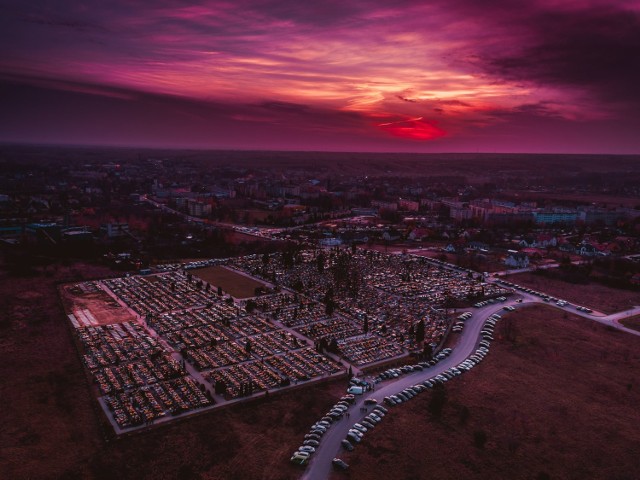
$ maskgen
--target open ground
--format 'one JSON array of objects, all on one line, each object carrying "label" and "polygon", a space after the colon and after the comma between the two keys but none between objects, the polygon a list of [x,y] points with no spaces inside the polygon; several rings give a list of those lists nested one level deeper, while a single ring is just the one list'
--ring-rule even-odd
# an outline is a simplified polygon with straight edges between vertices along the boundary
[{"label": "open ground", "polygon": [[637,315],[632,317],[621,319],[619,322],[626,327],[635,330],[640,331],[640,315]]},{"label": "open ground", "polygon": [[[350,464],[348,478],[386,479],[391,478],[415,479],[504,478],[539,479],[598,478],[633,479],[640,470],[640,462],[635,447],[640,441],[640,421],[636,408],[640,398],[640,339],[546,306],[535,306],[505,315],[498,325],[496,339],[488,356],[478,367],[445,385],[446,400],[440,416],[430,413],[430,403],[434,394],[426,393],[406,404],[393,408],[381,426],[368,433],[353,453],[345,453],[340,456]],[[346,478],[336,472],[334,479]]]},{"label": "open ground", "polygon": [[77,312],[89,311],[97,321],[100,325],[118,323],[133,321],[135,318],[130,312],[102,290],[90,292],[83,292],[72,284],[60,286],[60,294],[65,310],[78,316]]},{"label": "open ground", "polygon": [[575,284],[556,279],[527,272],[507,276],[506,279],[517,284],[547,293],[558,298],[567,300],[578,305],[583,305],[609,314],[632,308],[640,304],[640,295],[633,291],[608,287],[597,283],[584,284]]},{"label": "open ground", "polygon": [[236,298],[246,298],[255,296],[255,289],[259,287],[265,287],[264,283],[255,280],[247,276],[235,272],[223,266],[214,266],[190,271],[196,276],[208,283],[217,287],[221,287],[224,292],[229,294]]}]

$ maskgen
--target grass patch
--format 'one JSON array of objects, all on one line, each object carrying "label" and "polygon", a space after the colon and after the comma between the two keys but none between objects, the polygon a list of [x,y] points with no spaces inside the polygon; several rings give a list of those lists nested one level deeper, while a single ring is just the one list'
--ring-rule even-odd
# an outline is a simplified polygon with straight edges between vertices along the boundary
[{"label": "grass patch", "polygon": [[638,292],[610,287],[598,283],[576,284],[547,276],[537,275],[533,273],[521,273],[506,276],[505,279],[514,283],[543,292],[555,297],[564,299],[576,304],[585,306],[609,314],[629,309],[638,304]]},{"label": "grass patch", "polygon": [[637,331],[640,331],[640,314],[635,316],[623,319],[620,320],[620,323],[626,327]]},{"label": "grass patch", "polygon": [[264,283],[253,279],[247,276],[235,272],[222,266],[213,266],[200,269],[192,270],[192,273],[204,281],[216,287],[221,287],[224,292],[229,294],[236,298],[246,298],[255,296],[255,289],[259,287],[265,287]]}]

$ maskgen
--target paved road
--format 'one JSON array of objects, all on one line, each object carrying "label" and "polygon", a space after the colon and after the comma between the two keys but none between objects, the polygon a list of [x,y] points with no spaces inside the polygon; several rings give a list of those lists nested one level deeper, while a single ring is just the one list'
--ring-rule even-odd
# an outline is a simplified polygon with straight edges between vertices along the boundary
[{"label": "paved road", "polygon": [[[630,310],[609,315],[597,311],[590,314],[576,310],[575,305],[568,303],[563,308],[554,303],[544,302],[540,297],[524,292],[518,292],[505,302],[493,304],[480,308],[470,308],[474,316],[465,322],[465,327],[452,353],[433,367],[401,376],[396,379],[384,381],[376,386],[376,390],[357,397],[356,402],[349,410],[350,418],[343,418],[332,425],[324,435],[309,464],[301,477],[302,480],[322,480],[328,478],[332,470],[332,459],[339,456],[343,450],[340,444],[353,424],[363,419],[368,413],[359,411],[364,405],[365,399],[373,398],[381,402],[384,397],[396,394],[408,387],[429,379],[462,362],[476,351],[480,338],[480,331],[490,315],[495,313],[504,314],[504,307],[510,305],[518,309],[525,305],[538,304],[548,305],[588,319],[593,320],[639,336],[640,332],[629,329],[618,323],[619,319],[640,313],[640,306]],[[377,428],[384,428],[384,418]],[[390,407],[390,414],[393,414],[393,409],[401,407]],[[363,441],[367,442],[366,433]]]},{"label": "paved road", "polygon": [[[560,306],[553,302],[546,302],[539,296],[520,291],[515,291],[519,295],[526,301],[530,303],[534,302],[554,307],[575,315],[601,323],[614,328],[631,334],[640,336],[640,332],[626,327],[618,322],[622,319],[636,315],[640,315],[640,305],[633,308],[607,315],[608,314],[595,310],[590,313],[583,312],[576,309],[578,304],[567,301],[566,305]],[[492,283],[498,280],[490,276],[487,280]],[[584,302],[588,304],[588,299]]]},{"label": "paved road", "polygon": [[[513,305],[517,307],[524,304],[515,303],[516,296],[514,299],[500,304],[494,304],[478,309],[470,309],[473,313],[473,317],[465,322],[465,326],[456,346],[449,356],[434,366],[424,370],[403,375],[392,381],[387,380],[376,385],[376,389],[356,398],[356,403],[349,409],[350,418],[343,418],[333,424],[326,433],[301,478],[307,480],[318,480],[328,478],[332,470],[331,460],[340,454],[342,448],[340,444],[353,424],[363,419],[368,413],[360,412],[360,408],[364,406],[364,400],[368,398],[374,398],[380,402],[385,397],[399,392],[406,388],[433,377],[454,366],[458,365],[475,351],[479,342],[480,332],[486,320],[491,314],[503,312],[503,307],[507,305]],[[383,428],[384,419],[377,428]],[[367,442],[366,435],[363,441]]]}]

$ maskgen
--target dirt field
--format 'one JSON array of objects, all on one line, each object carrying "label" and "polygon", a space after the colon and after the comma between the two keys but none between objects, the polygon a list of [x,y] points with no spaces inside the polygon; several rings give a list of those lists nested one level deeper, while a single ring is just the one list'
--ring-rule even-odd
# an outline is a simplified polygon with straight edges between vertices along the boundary
[{"label": "dirt field", "polygon": [[344,453],[340,456],[351,465],[349,475],[334,474],[333,479],[349,478],[356,479],[579,479],[594,478],[636,479],[640,470],[640,461],[636,447],[640,441],[640,418],[637,414],[637,406],[640,401],[640,338],[622,332],[612,331],[601,325],[542,306],[538,306],[511,314],[514,341],[495,341],[486,360],[471,371],[445,385],[446,401],[439,419],[428,412],[433,393],[425,393],[401,406],[393,407],[380,426],[368,434],[353,453]]},{"label": "dirt field", "polygon": [[99,324],[105,324],[120,323],[135,320],[134,316],[125,308],[124,308],[104,291],[84,293],[75,288],[74,284],[60,286],[60,291],[65,310],[69,313],[86,310],[90,311]]},{"label": "dirt field", "polygon": [[4,400],[0,432],[0,479],[199,479],[296,479],[301,472],[287,461],[312,423],[322,416],[344,391],[344,380],[299,389],[192,418],[125,439],[107,441],[109,434],[101,425],[103,415],[97,408],[72,339],[70,325],[58,298],[57,284],[108,276],[111,272],[100,267],[80,265],[59,268],[53,276],[10,277],[0,268],[0,311],[4,312],[0,319],[0,396]]},{"label": "dirt field", "polygon": [[221,286],[224,292],[229,294],[236,298],[245,298],[255,296],[255,288],[265,286],[265,284],[240,274],[221,266],[215,266],[191,271],[194,275],[216,287]]},{"label": "dirt field", "polygon": [[530,273],[523,273],[507,276],[506,280],[547,293],[558,298],[562,298],[575,303],[609,314],[628,309],[640,304],[638,292],[613,288],[594,283],[584,285],[574,284]]}]

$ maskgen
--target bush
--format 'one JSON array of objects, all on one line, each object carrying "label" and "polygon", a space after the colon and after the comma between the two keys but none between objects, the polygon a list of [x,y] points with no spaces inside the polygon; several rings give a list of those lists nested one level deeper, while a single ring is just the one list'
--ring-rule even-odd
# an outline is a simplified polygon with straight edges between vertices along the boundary
[{"label": "bush", "polygon": [[479,431],[475,431],[473,435],[474,439],[474,444],[476,448],[483,449],[486,443],[487,439],[487,435],[485,431],[483,430],[477,430]]},{"label": "bush", "polygon": [[428,409],[431,414],[436,418],[440,417],[447,400],[446,390],[445,390],[443,385],[439,384],[433,389],[433,393],[428,405]]}]

